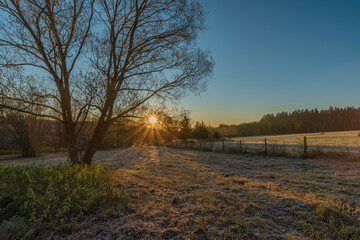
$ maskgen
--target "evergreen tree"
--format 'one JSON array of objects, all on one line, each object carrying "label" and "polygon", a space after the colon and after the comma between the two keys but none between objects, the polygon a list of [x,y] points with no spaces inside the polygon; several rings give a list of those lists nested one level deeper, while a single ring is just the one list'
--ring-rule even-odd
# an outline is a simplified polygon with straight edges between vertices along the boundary
[{"label": "evergreen tree", "polygon": [[[237,126],[237,136],[244,136],[267,135],[282,134],[303,133],[337,131],[341,131],[360,130],[360,108],[349,107],[345,108],[330,107],[329,109],[319,111],[318,109],[304,110],[296,110],[290,113],[286,112],[277,113],[276,115],[272,114],[264,115],[260,121],[241,124]],[[228,127],[225,125],[221,125],[219,129]]]},{"label": "evergreen tree", "polygon": [[210,132],[208,126],[204,124],[203,120],[201,123],[199,122],[196,123],[195,128],[193,134],[195,138],[200,139],[205,139],[209,138]]},{"label": "evergreen tree", "polygon": [[184,115],[182,119],[179,123],[179,138],[186,141],[188,139],[192,137],[192,134],[191,121],[189,117],[190,116]]},{"label": "evergreen tree", "polygon": [[213,138],[216,139],[220,139],[221,137],[221,136],[217,130],[215,130],[213,134]]}]

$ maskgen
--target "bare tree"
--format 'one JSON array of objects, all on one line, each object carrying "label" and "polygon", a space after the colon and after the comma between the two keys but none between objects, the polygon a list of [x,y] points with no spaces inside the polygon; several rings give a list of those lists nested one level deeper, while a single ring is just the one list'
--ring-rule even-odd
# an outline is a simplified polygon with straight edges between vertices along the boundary
[{"label": "bare tree", "polygon": [[[77,115],[81,115],[82,111],[74,112],[74,100],[72,96],[72,76],[77,62],[82,52],[91,29],[94,12],[94,1],[82,0],[66,0],[62,1],[42,0],[12,0],[8,1],[0,1],[0,8],[2,19],[0,27],[0,42],[3,67],[15,67],[24,66],[29,69],[36,68],[42,70],[37,72],[44,72],[45,79],[39,78],[27,84],[23,78],[15,79],[8,79],[7,85],[1,85],[5,89],[3,98],[18,102],[20,107],[14,108],[14,106],[2,103],[2,107],[12,108],[24,113],[34,114],[28,106],[36,105],[47,109],[48,114],[44,114],[44,116],[61,121],[65,126],[67,137],[70,157],[73,163],[80,163],[77,148],[76,138]],[[23,93],[30,88],[35,91]]]},{"label": "bare tree", "polygon": [[[37,115],[30,108],[35,105],[44,109],[41,117],[45,117],[61,121],[65,127],[70,158],[72,163],[90,163],[111,124],[121,118],[133,115],[137,108],[154,97],[162,100],[179,98],[190,92],[198,92],[204,89],[206,83],[205,79],[213,70],[213,60],[208,53],[197,48],[195,42],[198,31],[204,28],[204,12],[198,1],[172,0],[66,0],[61,1],[43,0],[0,0],[0,8],[2,20],[0,27],[0,52],[3,60],[1,64],[6,70],[23,67],[23,73],[16,72],[16,76],[8,77],[4,73],[0,91],[2,99],[0,106],[25,113]],[[83,155],[79,154],[79,135],[83,126],[89,122],[94,123],[93,131],[88,141]],[[38,76],[28,77],[31,68],[39,68]],[[15,106],[8,101],[22,103]]]}]

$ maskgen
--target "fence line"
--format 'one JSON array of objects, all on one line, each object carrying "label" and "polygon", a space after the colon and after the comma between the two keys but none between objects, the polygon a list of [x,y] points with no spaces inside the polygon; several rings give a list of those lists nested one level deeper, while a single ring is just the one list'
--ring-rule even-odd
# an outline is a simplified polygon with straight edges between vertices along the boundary
[{"label": "fence line", "polygon": [[298,144],[285,144],[271,143],[267,138],[263,138],[261,142],[247,142],[244,140],[239,140],[205,141],[178,142],[174,142],[170,144],[170,146],[180,148],[184,148],[208,151],[220,152],[241,153],[259,153],[273,155],[284,155],[300,157],[316,157],[316,155],[337,155],[341,156],[346,155],[354,155],[358,156],[360,153],[360,147],[331,146],[308,145],[308,139],[305,135],[302,142]]}]

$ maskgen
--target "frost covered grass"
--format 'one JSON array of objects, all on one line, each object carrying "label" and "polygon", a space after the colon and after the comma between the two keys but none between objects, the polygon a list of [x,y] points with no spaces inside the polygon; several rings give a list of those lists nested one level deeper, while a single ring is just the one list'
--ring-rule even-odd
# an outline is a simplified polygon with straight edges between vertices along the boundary
[{"label": "frost covered grass", "polygon": [[[87,215],[77,221],[77,225],[63,228],[63,235],[54,232],[53,238],[80,239],[255,239],[360,239],[360,161],[349,161],[343,160],[286,158],[270,156],[229,154],[196,151],[153,146],[114,150],[98,153],[95,164],[112,164],[111,178],[115,185],[121,183],[126,189],[131,198],[127,203],[127,210],[116,214],[110,211],[109,214],[96,211],[91,215]],[[51,163],[45,159],[40,159],[36,164]],[[20,224],[28,224],[15,219]],[[21,162],[20,158],[14,164]]]},{"label": "frost covered grass", "polygon": [[289,145],[303,145],[304,136],[306,136],[308,141],[308,145],[319,146],[329,146],[360,147],[360,131],[340,131],[338,132],[331,132],[311,133],[293,134],[275,135],[252,137],[236,137],[231,139],[236,140],[244,140],[245,143],[256,143],[263,142],[264,138],[267,138],[268,144]]}]

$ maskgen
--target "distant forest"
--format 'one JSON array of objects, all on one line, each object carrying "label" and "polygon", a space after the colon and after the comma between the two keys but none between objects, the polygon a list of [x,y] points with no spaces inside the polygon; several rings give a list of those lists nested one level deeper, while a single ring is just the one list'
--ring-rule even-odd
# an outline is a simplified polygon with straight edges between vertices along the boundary
[{"label": "distant forest", "polygon": [[223,136],[248,136],[263,135],[286,134],[299,133],[322,132],[336,131],[359,130],[360,128],[360,108],[351,107],[343,108],[331,107],[328,109],[319,111],[318,109],[304,110],[296,110],[292,112],[283,112],[275,114],[268,114],[263,116],[260,121],[245,123],[238,125],[226,125],[222,124],[218,127]]}]

